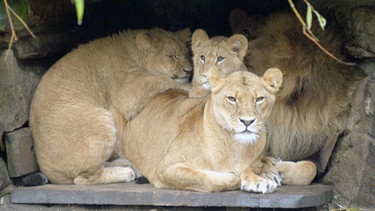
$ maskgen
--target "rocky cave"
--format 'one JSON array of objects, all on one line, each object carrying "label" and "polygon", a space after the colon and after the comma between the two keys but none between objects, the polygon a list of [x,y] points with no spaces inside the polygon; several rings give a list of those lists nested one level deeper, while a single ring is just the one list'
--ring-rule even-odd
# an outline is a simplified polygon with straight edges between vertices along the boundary
[{"label": "rocky cave", "polygon": [[[29,106],[35,89],[41,77],[53,63],[80,44],[127,29],[139,29],[157,27],[173,31],[189,27],[193,31],[199,28],[205,29],[210,36],[219,35],[231,36],[229,16],[231,10],[239,8],[251,15],[265,16],[281,10],[288,10],[292,13],[289,2],[285,0],[204,0],[157,0],[153,1],[139,0],[86,0],[82,26],[78,25],[74,5],[68,0],[49,1],[45,0],[8,0],[7,2],[24,21],[37,38],[33,38],[23,24],[15,16],[11,16],[18,40],[12,40],[12,32],[4,2],[0,3],[0,135],[0,195],[8,194],[22,177],[39,170],[32,151],[31,133],[27,131]],[[336,143],[326,171],[317,182],[332,186],[334,191],[333,207],[341,206],[375,209],[375,203],[375,28],[375,0],[311,0],[309,1],[327,20],[327,24],[333,23],[345,31],[345,49],[348,59],[355,62],[367,75],[358,85],[352,100],[348,124]],[[22,146],[9,143],[16,138],[23,139]],[[292,1],[296,4],[303,4],[305,1]]]}]

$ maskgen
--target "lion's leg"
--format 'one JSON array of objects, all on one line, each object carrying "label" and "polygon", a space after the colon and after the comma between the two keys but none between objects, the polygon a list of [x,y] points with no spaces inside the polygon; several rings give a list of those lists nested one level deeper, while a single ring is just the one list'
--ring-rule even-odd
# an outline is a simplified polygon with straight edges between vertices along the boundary
[{"label": "lion's leg", "polygon": [[78,148],[77,146],[74,165],[76,167],[70,171],[74,172],[73,181],[76,184],[102,184],[107,183],[128,182],[136,178],[132,169],[128,167],[117,166],[111,167],[105,167],[106,162],[115,151],[117,144],[117,129],[116,127],[113,113],[103,108],[97,107],[93,107],[82,112],[80,119],[82,126],[78,127],[83,129],[76,131],[82,134],[76,136],[80,143],[85,144]]},{"label": "lion's leg", "polygon": [[268,193],[273,192],[276,187],[280,186],[281,179],[279,174],[276,170],[276,167],[274,166],[273,159],[267,157],[262,159],[260,165],[256,166],[252,166],[246,169],[241,175],[241,190],[249,191],[253,192]]},{"label": "lion's leg", "polygon": [[128,167],[106,167],[98,170],[94,172],[89,172],[80,174],[79,176],[74,179],[74,183],[77,184],[104,184],[109,183],[128,182],[132,181],[136,178],[132,169]]},{"label": "lion's leg", "polygon": [[123,156],[121,148],[122,144],[122,139],[123,141],[125,127],[127,123],[127,121],[123,115],[118,111],[118,109],[113,106],[109,106],[109,111],[111,111],[113,115],[115,125],[117,129],[116,134],[117,140],[115,144],[113,153],[111,157],[110,162],[106,162],[105,166],[108,167],[114,167],[118,166],[125,167],[130,167],[134,171],[136,179],[137,178],[142,176],[142,175],[138,168],[135,167],[128,159]]},{"label": "lion's leg", "polygon": [[172,188],[184,190],[189,190],[207,192],[215,192],[219,191],[239,189],[240,183],[240,178],[233,173],[227,172],[220,172],[208,170],[198,169],[192,167],[186,164],[182,163],[177,163],[170,166],[159,174],[161,182],[160,183],[156,182],[154,186],[161,188]]},{"label": "lion's leg", "polygon": [[312,181],[316,175],[317,172],[315,164],[313,162],[309,161],[289,162],[291,161],[280,161],[276,162],[276,167],[279,172],[280,172],[282,180],[282,184],[293,185],[307,185],[311,184]]}]

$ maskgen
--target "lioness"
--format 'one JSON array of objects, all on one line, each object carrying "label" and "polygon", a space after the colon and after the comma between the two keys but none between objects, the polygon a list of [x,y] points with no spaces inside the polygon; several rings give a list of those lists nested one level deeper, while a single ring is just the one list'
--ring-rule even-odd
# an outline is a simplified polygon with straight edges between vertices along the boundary
[{"label": "lioness", "polygon": [[189,89],[190,85],[182,84],[176,82],[187,82],[192,72],[192,67],[189,61],[187,48],[185,44],[188,40],[191,33],[188,29],[173,33],[156,28],[148,30],[128,30],[112,36],[99,39],[78,47],[51,67],[42,78],[35,92],[30,111],[30,124],[35,144],[35,151],[40,169],[52,183],[92,184],[122,182],[134,180],[134,173],[131,168],[122,167],[123,163],[119,160],[111,163],[105,163],[112,155],[116,155],[117,145],[116,130],[112,110],[117,110],[128,120],[135,116],[150,99],[157,94],[173,87]]},{"label": "lioness", "polygon": [[261,78],[254,74],[246,71],[237,71],[225,76],[216,76],[217,70],[207,72],[208,76],[214,73],[210,78],[211,92],[206,98],[189,98],[187,92],[177,89],[173,89],[158,95],[150,101],[138,115],[127,123],[123,132],[122,150],[125,157],[138,167],[145,177],[158,188],[167,188],[208,192],[239,189],[249,191],[265,193],[272,192],[280,183],[280,176],[276,170],[272,158],[264,157],[262,153],[266,145],[266,131],[265,124],[275,101],[275,95],[282,82],[282,72],[277,69],[268,69]]},{"label": "lioness", "polygon": [[[232,11],[230,18],[232,33],[243,33],[247,35],[249,40],[248,52],[245,57],[245,63],[250,71],[262,75],[267,68],[278,67],[283,72],[284,78],[283,86],[277,96],[276,103],[270,116],[269,123],[268,149],[271,156],[289,160],[299,160],[308,158],[314,160],[317,165],[317,169],[322,173],[325,169],[334,146],[339,135],[344,130],[348,117],[349,105],[355,84],[364,74],[355,67],[338,63],[327,55],[302,33],[302,27],[293,13],[276,13],[269,16],[260,21],[256,22],[244,12],[238,9]],[[341,49],[343,40],[339,33],[335,33],[328,27],[324,31],[314,26],[312,30],[319,39],[320,44],[333,54],[344,59]]]},{"label": "lioness", "polygon": [[[207,76],[209,69],[214,70],[216,69],[218,75],[223,76],[230,72],[241,70],[247,71],[243,61],[248,46],[248,42],[245,36],[238,34],[232,36],[228,38],[224,36],[216,36],[209,38],[206,32],[202,29],[198,29],[193,32],[191,44],[193,53],[194,72],[192,82],[193,89],[190,90],[189,97],[197,97],[204,96],[210,91],[210,85]],[[210,68],[215,67],[214,69]]]}]

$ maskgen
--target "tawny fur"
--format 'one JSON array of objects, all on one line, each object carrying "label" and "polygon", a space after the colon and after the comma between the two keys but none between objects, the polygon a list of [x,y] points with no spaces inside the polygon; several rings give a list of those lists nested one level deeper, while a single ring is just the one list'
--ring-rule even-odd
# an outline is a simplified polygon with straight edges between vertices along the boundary
[{"label": "tawny fur", "polygon": [[[216,36],[209,38],[206,32],[200,28],[194,31],[192,38],[192,45],[194,69],[192,84],[193,88],[188,95],[191,97],[205,96],[210,90],[210,85],[208,81],[207,74],[208,70],[217,70],[216,74],[220,74],[221,77],[226,75],[227,73],[240,70],[246,70],[246,67],[243,62],[244,57],[248,46],[248,42],[245,36],[236,34],[230,37],[220,36]],[[215,69],[211,68],[215,66]]]},{"label": "tawny fur", "polygon": [[[286,160],[299,160],[314,156],[319,171],[323,171],[339,134],[344,130],[347,121],[350,101],[356,81],[360,79],[363,73],[355,67],[341,64],[332,59],[321,50],[310,40],[303,35],[301,25],[292,13],[277,13],[268,17],[259,24],[255,24],[252,18],[242,11],[234,10],[230,17],[233,33],[249,32],[249,45],[245,61],[249,71],[262,75],[269,67],[277,67],[283,72],[284,82],[277,96],[277,100],[269,119],[269,126],[268,147],[270,155]],[[336,56],[343,59],[341,51],[343,42],[339,34],[328,29],[321,31],[319,27],[314,27],[313,32],[319,38],[319,42],[329,51]]]},{"label": "tawny fur", "polygon": [[265,157],[262,153],[266,145],[266,131],[265,124],[275,101],[275,95],[282,82],[282,72],[277,69],[269,69],[262,78],[246,71],[239,71],[231,73],[223,77],[219,77],[215,74],[218,70],[208,71],[209,81],[211,85],[211,93],[205,98],[189,98],[187,92],[175,88],[153,98],[137,116],[128,122],[123,132],[123,139],[122,148],[124,156],[134,164],[152,184],[159,188],[167,188],[208,192],[239,189],[256,192],[272,192],[280,183],[280,178],[272,158]]},{"label": "tawny fur", "polygon": [[155,28],[148,30],[128,30],[110,37],[102,38],[80,46],[64,57],[49,69],[42,78],[35,92],[30,111],[30,125],[33,135],[37,159],[40,169],[52,183],[64,183],[87,184],[122,182],[134,180],[134,172],[129,168],[122,167],[124,162],[105,163],[119,148],[117,140],[117,129],[119,122],[114,122],[113,111],[118,111],[127,119],[134,117],[151,98],[157,94],[173,87],[189,89],[190,85],[177,83],[176,81],[187,81],[192,71],[185,43],[189,40],[190,30],[184,30],[174,33]]}]

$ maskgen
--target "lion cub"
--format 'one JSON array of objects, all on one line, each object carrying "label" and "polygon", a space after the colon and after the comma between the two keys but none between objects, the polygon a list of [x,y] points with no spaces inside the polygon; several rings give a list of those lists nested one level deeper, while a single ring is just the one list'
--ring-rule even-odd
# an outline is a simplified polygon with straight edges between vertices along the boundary
[{"label": "lion cub", "polygon": [[[206,96],[210,91],[210,84],[208,80],[208,72],[213,71],[218,76],[223,77],[231,72],[238,71],[248,71],[244,63],[244,58],[248,49],[248,42],[246,36],[239,34],[235,34],[228,38],[221,36],[217,36],[210,38],[208,36],[204,30],[198,29],[193,34],[192,39],[193,61],[194,65],[193,86],[189,93],[189,97],[199,97]],[[277,169],[282,175],[282,184],[305,185],[310,184],[316,174],[316,171],[314,163],[306,161],[295,162],[281,161],[276,163]]]},{"label": "lion cub", "polygon": [[[216,70],[216,74],[222,77],[231,72],[240,70],[245,71],[247,70],[243,60],[248,46],[248,42],[245,36],[238,34],[232,36],[228,38],[224,36],[216,36],[209,38],[206,32],[202,29],[198,29],[193,32],[191,44],[193,53],[194,72],[192,82],[193,88],[190,90],[189,97],[198,97],[207,95],[210,89],[210,84],[208,80],[208,71]],[[216,67],[213,70],[212,67]]]},{"label": "lion cub", "polygon": [[113,110],[117,110],[128,120],[135,116],[150,99],[157,94],[173,87],[189,89],[190,85],[175,82],[187,82],[192,72],[192,67],[189,61],[186,44],[191,33],[188,29],[173,33],[156,28],[148,30],[128,30],[110,37],[102,38],[81,46],[64,57],[49,69],[47,73],[43,76],[35,92],[30,111],[30,125],[33,135],[37,159],[40,169],[52,183],[96,184],[105,183],[125,182],[133,180],[135,176],[132,169],[124,167],[125,163],[120,160],[110,163],[106,163],[111,156],[118,156],[117,126],[114,121]]},{"label": "lion cub", "polygon": [[126,124],[122,146],[123,155],[132,162],[152,184],[159,188],[167,188],[208,192],[241,189],[247,191],[266,193],[271,192],[279,185],[281,179],[273,163],[273,158],[264,157],[262,153],[266,145],[266,131],[265,124],[275,101],[275,95],[282,83],[282,72],[277,69],[270,69],[261,77],[246,71],[239,71],[218,77],[216,67],[212,68],[216,70],[207,71],[207,76],[214,75],[209,80],[211,93],[205,98],[189,98],[187,92],[179,89],[173,89],[158,95],[150,101],[140,113]]}]

